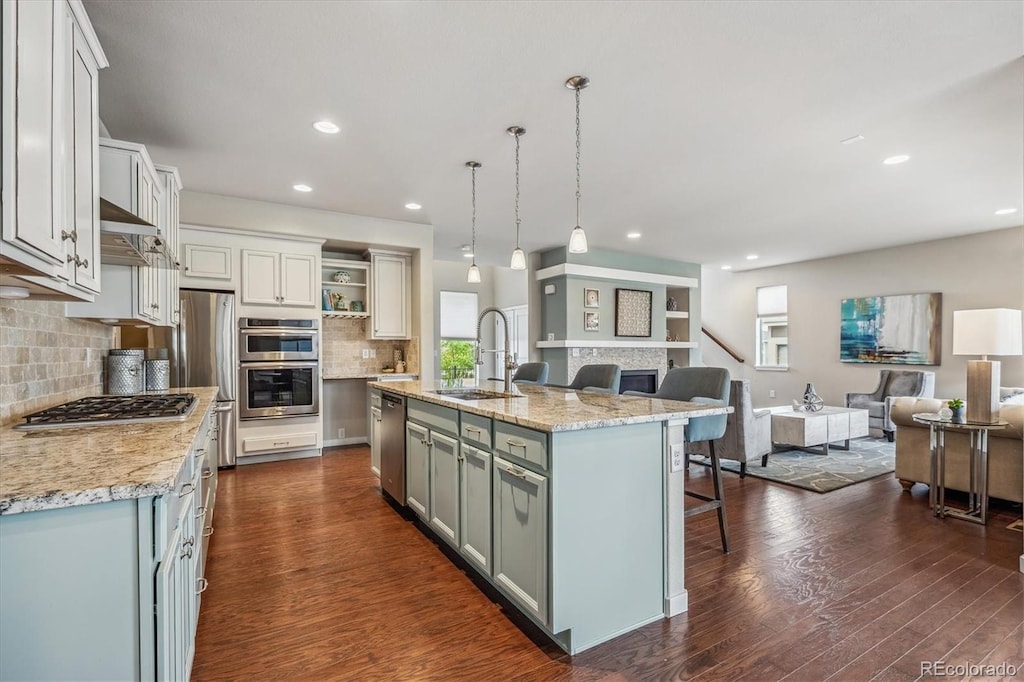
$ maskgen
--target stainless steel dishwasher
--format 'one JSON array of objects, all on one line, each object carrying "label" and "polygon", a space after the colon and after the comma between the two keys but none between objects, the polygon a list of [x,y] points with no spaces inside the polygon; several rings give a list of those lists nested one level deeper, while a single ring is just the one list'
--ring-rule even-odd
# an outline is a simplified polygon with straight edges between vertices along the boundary
[{"label": "stainless steel dishwasher", "polygon": [[382,490],[400,504],[405,506],[406,498],[405,471],[405,398],[385,393],[382,394],[381,417],[380,469]]}]

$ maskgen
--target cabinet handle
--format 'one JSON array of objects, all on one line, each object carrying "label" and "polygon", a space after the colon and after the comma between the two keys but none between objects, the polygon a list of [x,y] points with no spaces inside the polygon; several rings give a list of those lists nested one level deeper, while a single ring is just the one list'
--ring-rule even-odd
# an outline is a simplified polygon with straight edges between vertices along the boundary
[{"label": "cabinet handle", "polygon": [[210,526],[211,527],[205,527],[202,533],[202,538],[207,538],[211,536],[214,532],[214,527]]},{"label": "cabinet handle", "polygon": [[513,467],[509,469],[508,468],[507,473],[515,477],[526,480],[526,471]]},{"label": "cabinet handle", "polygon": [[197,512],[195,518],[198,519],[204,518],[207,512],[207,506],[202,506],[197,509]]},{"label": "cabinet handle", "polygon": [[520,441],[515,441],[511,439],[506,439],[506,442],[509,447],[516,447],[526,449],[527,447],[527,443]]},{"label": "cabinet handle", "polygon": [[471,426],[465,426],[464,428],[466,432],[471,432],[479,434],[481,433],[481,429]]},{"label": "cabinet handle", "polygon": [[85,268],[88,268],[89,266],[89,262],[87,258],[83,260],[80,265]]},{"label": "cabinet handle", "polygon": [[77,242],[77,229],[70,232],[64,231],[66,230],[61,230],[61,235],[62,241],[69,240],[69,239],[73,242]]},{"label": "cabinet handle", "polygon": [[198,588],[196,594],[201,594],[205,592],[209,585],[209,582],[207,578],[203,577],[198,580],[197,583]]},{"label": "cabinet handle", "polygon": [[191,483],[185,483],[182,487],[181,491],[179,493],[179,497],[183,497],[194,492],[195,486]]},{"label": "cabinet handle", "polygon": [[182,546],[185,547],[190,547],[194,546],[195,542],[195,536],[192,536],[188,539],[183,541]]},{"label": "cabinet handle", "polygon": [[159,305],[155,303],[150,305],[150,307],[155,310],[157,310],[159,309]]},{"label": "cabinet handle", "polygon": [[273,446],[285,446],[290,444],[290,441],[283,441],[281,442],[275,442],[274,441]]},{"label": "cabinet handle", "polygon": [[203,480],[207,480],[213,477],[213,470],[209,469],[202,474],[201,477]]},{"label": "cabinet handle", "polygon": [[194,458],[198,459],[203,457],[206,453],[206,449],[205,448],[201,448],[196,450],[194,454]]},{"label": "cabinet handle", "polygon": [[461,453],[457,455],[457,460],[460,461],[465,461],[465,456]]}]

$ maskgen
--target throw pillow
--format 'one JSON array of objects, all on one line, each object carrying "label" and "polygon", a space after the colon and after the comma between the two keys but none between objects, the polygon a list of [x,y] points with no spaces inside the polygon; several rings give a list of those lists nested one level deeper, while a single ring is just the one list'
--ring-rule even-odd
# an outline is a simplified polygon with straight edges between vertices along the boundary
[{"label": "throw pillow", "polygon": [[1018,393],[1007,398],[1001,401],[1000,405],[1024,405],[1024,393]]}]

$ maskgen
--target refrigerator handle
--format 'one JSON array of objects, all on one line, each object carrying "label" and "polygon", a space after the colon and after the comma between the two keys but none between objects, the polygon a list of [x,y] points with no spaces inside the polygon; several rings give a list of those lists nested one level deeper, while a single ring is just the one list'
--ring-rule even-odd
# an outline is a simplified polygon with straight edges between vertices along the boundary
[{"label": "refrigerator handle", "polygon": [[192,318],[190,300],[184,296],[179,296],[179,300],[180,314],[178,328],[178,370],[180,381],[179,386],[184,387],[192,386],[189,374],[188,351],[189,324]]}]

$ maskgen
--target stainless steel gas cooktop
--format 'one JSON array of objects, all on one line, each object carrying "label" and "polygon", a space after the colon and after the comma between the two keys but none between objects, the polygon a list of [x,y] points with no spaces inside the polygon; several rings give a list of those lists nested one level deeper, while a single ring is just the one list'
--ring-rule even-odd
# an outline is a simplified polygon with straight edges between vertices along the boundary
[{"label": "stainless steel gas cooktop", "polygon": [[13,427],[22,430],[92,425],[103,425],[173,421],[183,421],[190,415],[198,400],[193,393],[173,394],[87,397],[40,411],[26,416],[25,423]]}]

